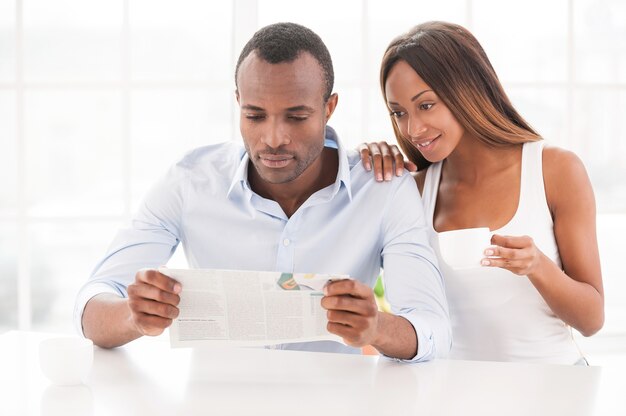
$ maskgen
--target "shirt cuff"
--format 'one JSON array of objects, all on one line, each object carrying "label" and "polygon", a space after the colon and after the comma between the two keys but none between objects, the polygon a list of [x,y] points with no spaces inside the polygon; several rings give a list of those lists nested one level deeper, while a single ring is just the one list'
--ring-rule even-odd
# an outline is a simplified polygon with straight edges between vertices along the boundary
[{"label": "shirt cuff", "polygon": [[386,356],[388,355],[383,354],[384,357],[394,361],[408,363],[414,363],[430,361],[436,357],[436,352],[433,332],[429,326],[413,314],[399,314],[395,316],[401,317],[409,321],[415,331],[417,338],[417,344],[418,346],[416,355],[410,359],[402,359]]},{"label": "shirt cuff", "polygon": [[95,296],[102,293],[109,293],[121,297],[125,297],[121,292],[114,287],[106,283],[100,282],[93,282],[86,285],[80,290],[77,296],[75,304],[73,317],[76,331],[82,336],[85,337],[82,325],[82,318],[85,307],[89,300],[90,300]]}]

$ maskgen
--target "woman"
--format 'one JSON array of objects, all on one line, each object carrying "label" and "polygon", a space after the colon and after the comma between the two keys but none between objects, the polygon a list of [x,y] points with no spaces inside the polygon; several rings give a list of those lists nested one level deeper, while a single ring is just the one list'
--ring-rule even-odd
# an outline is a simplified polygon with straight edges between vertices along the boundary
[{"label": "woman", "polygon": [[[570,326],[587,336],[597,333],[604,323],[603,289],[595,227],[595,201],[591,185],[582,162],[571,152],[544,145],[542,139],[516,111],[507,97],[483,49],[473,35],[461,26],[443,22],[429,22],[417,26],[391,43],[385,52],[380,73],[380,81],[398,143],[418,171],[414,175],[423,200],[427,224],[431,233],[431,242],[438,254],[449,303],[454,336],[451,358],[484,360],[582,364],[587,363],[573,340]],[[488,226],[493,238],[485,243],[484,257],[478,267],[456,271],[442,261],[438,246],[438,232]],[[391,179],[395,159],[396,175],[402,172],[402,157],[397,148],[383,143],[360,146],[366,169],[371,169],[370,154],[378,179]]]}]

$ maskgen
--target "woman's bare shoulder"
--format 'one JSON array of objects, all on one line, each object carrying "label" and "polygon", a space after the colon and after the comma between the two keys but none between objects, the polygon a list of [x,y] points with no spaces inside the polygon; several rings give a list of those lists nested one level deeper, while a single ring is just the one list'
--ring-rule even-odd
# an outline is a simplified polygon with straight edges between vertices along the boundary
[{"label": "woman's bare shoulder", "polygon": [[549,205],[554,206],[560,202],[569,202],[573,198],[579,198],[590,195],[593,199],[593,193],[588,175],[581,159],[572,151],[554,146],[545,146],[542,159],[544,182]]},{"label": "woman's bare shoulder", "polygon": [[[542,158],[543,162],[544,179],[548,179],[552,181],[563,182],[567,182],[571,179],[576,179],[576,177],[583,173],[586,178],[586,171],[582,160],[573,152],[559,147],[545,145]],[[569,175],[574,175],[574,178],[570,178]]]}]

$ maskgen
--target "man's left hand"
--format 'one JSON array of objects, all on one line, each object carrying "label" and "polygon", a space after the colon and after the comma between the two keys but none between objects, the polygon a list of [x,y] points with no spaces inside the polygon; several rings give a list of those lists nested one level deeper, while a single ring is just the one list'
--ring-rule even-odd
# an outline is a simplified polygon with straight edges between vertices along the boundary
[{"label": "man's left hand", "polygon": [[374,344],[378,334],[378,322],[379,314],[373,291],[371,288],[355,280],[347,279],[329,282],[326,286],[324,292],[325,296],[321,299],[321,304],[327,311],[328,322],[327,327],[328,331],[343,338],[345,343],[354,347],[360,347],[370,344]]}]

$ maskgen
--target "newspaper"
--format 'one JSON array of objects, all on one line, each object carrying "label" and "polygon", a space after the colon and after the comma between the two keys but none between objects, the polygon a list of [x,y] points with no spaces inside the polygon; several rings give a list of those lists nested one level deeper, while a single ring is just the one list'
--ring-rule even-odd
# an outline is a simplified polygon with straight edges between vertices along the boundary
[{"label": "newspaper", "polygon": [[329,340],[342,342],[341,338],[328,332],[326,310],[321,307],[324,286],[328,281],[350,278],[344,275],[334,275],[249,271],[198,269],[170,269],[162,266],[158,271],[182,283],[179,307],[180,313],[170,326],[170,343],[172,347],[181,347],[207,345],[256,346],[272,345],[284,343]]}]

